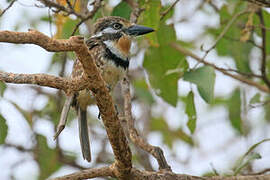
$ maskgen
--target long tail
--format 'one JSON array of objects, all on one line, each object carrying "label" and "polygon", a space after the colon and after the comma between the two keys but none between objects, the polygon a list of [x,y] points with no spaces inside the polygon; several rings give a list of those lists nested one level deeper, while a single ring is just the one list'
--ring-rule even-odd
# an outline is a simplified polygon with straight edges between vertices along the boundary
[{"label": "long tail", "polygon": [[91,162],[91,155],[89,139],[88,127],[87,120],[87,111],[82,109],[79,106],[78,109],[78,113],[79,131],[79,135],[81,147],[82,154],[84,159],[85,159],[89,162]]}]

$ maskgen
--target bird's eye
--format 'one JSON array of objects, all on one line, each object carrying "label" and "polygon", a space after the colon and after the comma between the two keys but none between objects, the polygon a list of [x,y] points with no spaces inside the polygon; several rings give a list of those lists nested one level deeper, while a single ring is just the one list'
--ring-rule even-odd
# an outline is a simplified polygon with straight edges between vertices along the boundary
[{"label": "bird's eye", "polygon": [[122,28],[122,24],[116,23],[114,23],[113,26],[114,29],[117,30]]}]

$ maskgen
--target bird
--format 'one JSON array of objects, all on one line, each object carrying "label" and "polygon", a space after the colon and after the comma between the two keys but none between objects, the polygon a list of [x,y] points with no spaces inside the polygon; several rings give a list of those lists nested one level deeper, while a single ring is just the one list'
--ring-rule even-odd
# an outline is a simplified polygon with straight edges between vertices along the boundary
[{"label": "bird", "polygon": [[[93,34],[90,38],[85,41],[90,54],[95,62],[98,69],[110,92],[113,90],[118,81],[122,79],[127,72],[129,65],[131,44],[134,37],[150,33],[155,30],[151,28],[133,23],[121,17],[115,16],[109,16],[98,19],[94,25]],[[84,89],[67,98],[61,114],[60,121],[65,122],[67,121],[67,116],[70,106],[74,107],[78,116],[79,135],[82,155],[84,160],[91,162],[91,155],[87,119],[87,107],[95,102],[90,90]],[[84,70],[78,58],[74,63],[71,78],[82,78]],[[56,139],[62,130],[59,131],[59,126],[55,136]]]}]

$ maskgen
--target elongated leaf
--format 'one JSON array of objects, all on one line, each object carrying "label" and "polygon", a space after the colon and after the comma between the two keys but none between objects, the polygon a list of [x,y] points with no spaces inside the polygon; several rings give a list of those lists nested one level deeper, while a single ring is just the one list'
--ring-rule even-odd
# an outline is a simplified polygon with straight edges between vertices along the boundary
[{"label": "elongated leaf", "polygon": [[150,127],[152,131],[160,131],[162,134],[163,138],[163,142],[169,146],[171,148],[172,148],[173,142],[180,139],[190,145],[194,145],[193,139],[181,129],[173,130],[169,129],[169,128],[166,122],[163,118],[155,118],[151,119]]},{"label": "elongated leaf", "polygon": [[[79,20],[75,20],[68,18],[65,22],[63,26],[62,34],[62,38],[68,39],[71,35],[74,29],[79,22]],[[77,32],[74,34],[77,35],[79,34],[77,29]]]},{"label": "elongated leaf", "polygon": [[177,91],[178,87],[177,83],[179,78],[181,77],[180,73],[168,73],[168,70],[179,68],[186,68],[186,66],[180,67],[178,65],[185,60],[184,56],[174,49],[170,47],[170,43],[176,41],[176,35],[173,27],[165,24],[165,21],[161,21],[158,30],[154,34],[157,38],[159,46],[157,47],[153,46],[148,49],[145,55],[144,63],[143,65],[146,69],[148,73],[151,86],[154,88],[156,94],[164,99],[165,101],[174,106],[176,106],[177,101],[178,97]]},{"label": "elongated leaf", "polygon": [[[156,30],[159,30],[160,16],[161,6],[161,2],[158,0],[150,0],[146,3],[143,3],[142,9],[143,8],[145,9],[142,14],[139,20],[139,22],[143,22],[143,25],[150,27]],[[152,33],[149,34],[145,36],[149,41],[151,45],[157,47],[159,46],[159,43],[156,34]]]},{"label": "elongated leaf", "polygon": [[232,127],[236,130],[241,134],[243,133],[242,128],[241,110],[241,103],[240,90],[238,89],[236,89],[233,93],[231,97],[229,99],[227,103],[227,105],[229,112],[229,117]]},{"label": "elongated leaf", "polygon": [[240,173],[242,169],[248,166],[249,164],[250,163],[255,160],[257,159],[261,159],[261,155],[258,153],[252,153],[254,154],[249,154],[247,157],[246,161],[242,162],[242,164],[240,164],[240,166],[235,170],[234,175],[236,175]]},{"label": "elongated leaf", "polygon": [[39,166],[40,170],[39,180],[40,179],[46,179],[53,173],[58,170],[61,166],[58,159],[57,151],[48,147],[46,139],[44,136],[38,135],[37,138],[37,145],[35,153],[36,153],[35,156]]},{"label": "elongated leaf", "polygon": [[261,100],[260,102],[261,94],[260,93],[256,93],[251,99],[249,103],[249,104],[253,104],[261,102]]},{"label": "elongated leaf", "polygon": [[128,19],[130,18],[130,14],[132,10],[130,6],[124,1],[123,1],[117,5],[113,10],[112,14],[110,15],[114,16],[118,16]]},{"label": "elongated leaf", "polygon": [[6,143],[5,142],[5,141],[8,131],[8,127],[6,123],[6,121],[2,115],[0,113],[0,144]]},{"label": "elongated leaf", "polygon": [[201,96],[207,103],[211,103],[213,102],[214,94],[215,76],[216,77],[214,69],[212,67],[204,66],[193,71],[187,72],[184,75],[184,80],[191,82],[197,85],[198,90]]},{"label": "elongated leaf", "polygon": [[[269,137],[268,139],[265,139],[251,146],[246,153],[242,156],[240,158],[236,163],[235,167],[234,168],[234,174],[237,175],[242,169],[248,165],[248,163],[249,163],[256,159],[260,159],[261,158],[260,154],[256,153],[251,154],[253,150],[260,145],[265,142],[270,141]],[[246,162],[245,160],[246,158]]]},{"label": "elongated leaf", "polygon": [[146,80],[138,80],[133,83],[134,85],[136,96],[137,96],[142,99],[142,100],[150,105],[152,105],[154,103],[154,99],[151,93],[150,92],[146,82],[144,81]]},{"label": "elongated leaf", "polygon": [[185,111],[188,116],[188,120],[187,125],[188,127],[192,134],[193,133],[194,133],[196,126],[196,122],[197,118],[196,113],[196,109],[194,101],[194,93],[191,91],[190,91],[187,97],[186,102],[186,107]]},{"label": "elongated leaf", "polygon": [[3,96],[4,92],[6,88],[7,87],[5,83],[1,82],[0,83],[0,96]]}]

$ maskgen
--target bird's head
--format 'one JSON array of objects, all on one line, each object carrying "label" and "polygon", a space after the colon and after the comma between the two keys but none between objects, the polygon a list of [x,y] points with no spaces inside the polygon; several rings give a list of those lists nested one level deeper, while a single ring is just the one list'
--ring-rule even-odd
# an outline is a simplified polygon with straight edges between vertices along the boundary
[{"label": "bird's head", "polygon": [[133,37],[146,34],[155,31],[151,28],[134,24],[123,18],[114,16],[109,16],[97,20],[97,21],[94,26],[94,36],[92,37],[100,37],[105,45],[110,49],[113,53],[121,58],[126,59],[129,55],[130,48],[131,44],[131,41]]}]

